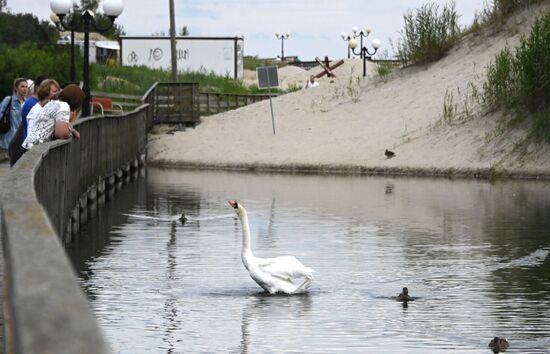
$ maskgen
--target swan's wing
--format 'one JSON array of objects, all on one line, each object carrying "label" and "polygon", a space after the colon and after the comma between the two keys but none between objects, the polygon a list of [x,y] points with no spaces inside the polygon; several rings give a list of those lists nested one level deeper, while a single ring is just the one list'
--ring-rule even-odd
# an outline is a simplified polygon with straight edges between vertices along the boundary
[{"label": "swan's wing", "polygon": [[284,256],[275,258],[263,259],[258,262],[258,266],[260,267],[262,271],[269,273],[271,276],[282,279],[290,281],[297,278],[302,278],[307,276],[311,277],[313,272],[310,268],[306,267],[298,260],[292,256]]},{"label": "swan's wing", "polygon": [[272,281],[270,281],[269,275],[262,272],[261,268],[257,267],[251,267],[249,271],[249,274],[254,281],[267,292],[272,293],[276,292],[277,291],[273,289],[273,287]]}]

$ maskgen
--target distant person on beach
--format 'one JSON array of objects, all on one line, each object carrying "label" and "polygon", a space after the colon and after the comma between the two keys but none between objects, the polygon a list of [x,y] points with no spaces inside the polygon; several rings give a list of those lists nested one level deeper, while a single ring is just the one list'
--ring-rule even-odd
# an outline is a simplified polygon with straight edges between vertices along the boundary
[{"label": "distant person on beach", "polygon": [[309,88],[318,87],[319,85],[319,83],[315,80],[315,76],[313,75],[311,75],[309,79],[306,82],[304,88]]}]

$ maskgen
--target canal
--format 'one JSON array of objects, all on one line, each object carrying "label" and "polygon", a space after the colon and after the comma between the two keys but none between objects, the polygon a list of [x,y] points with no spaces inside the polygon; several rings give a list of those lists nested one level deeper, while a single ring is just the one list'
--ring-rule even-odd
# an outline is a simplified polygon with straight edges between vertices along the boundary
[{"label": "canal", "polygon": [[[487,344],[494,336],[506,336],[512,345],[506,353],[550,353],[550,183],[538,181],[509,181],[495,182],[468,180],[240,173],[236,172],[179,170],[148,168],[145,176],[124,187],[82,230],[76,241],[66,248],[95,313],[115,353],[406,353],[488,353]],[[307,295],[265,295],[249,276],[240,259],[241,226],[227,200],[235,199],[248,209],[255,256],[293,255],[315,270],[315,279]],[[405,285],[415,300],[406,306],[394,299]],[[188,219],[185,224],[175,221],[182,212]]]}]

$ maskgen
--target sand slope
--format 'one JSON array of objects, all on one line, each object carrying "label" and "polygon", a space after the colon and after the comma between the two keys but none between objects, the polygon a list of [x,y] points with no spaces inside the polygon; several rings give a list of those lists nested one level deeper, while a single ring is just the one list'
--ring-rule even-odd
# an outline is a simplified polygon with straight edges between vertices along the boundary
[{"label": "sand slope", "polygon": [[[334,171],[352,171],[415,174],[488,175],[498,170],[525,176],[550,175],[550,157],[548,146],[529,146],[526,153],[513,148],[525,133],[520,129],[503,136],[496,127],[498,122],[504,120],[502,113],[482,114],[475,104],[468,108],[472,113],[462,118],[458,115],[451,123],[443,120],[443,105],[446,93],[453,96],[455,102],[460,102],[460,97],[470,91],[469,84],[480,88],[486,67],[505,46],[516,47],[521,35],[528,32],[536,14],[549,9],[548,5],[521,13],[509,22],[506,32],[492,33],[490,29],[481,34],[471,35],[450,51],[447,56],[435,63],[400,69],[384,84],[376,73],[376,64],[367,63],[368,78],[362,78],[362,62],[358,59],[346,60],[345,64],[335,70],[336,79],[321,78],[319,88],[296,91],[273,99],[276,131],[273,135],[269,101],[260,102],[237,110],[202,118],[202,123],[195,128],[173,134],[151,134],[147,157],[151,163],[183,166]],[[296,81],[303,82],[310,72],[295,68],[282,68],[283,76],[288,83],[285,70],[295,70]],[[387,159],[384,155],[385,148],[395,151],[396,157]],[[458,103],[458,109],[462,111],[465,105]]]}]

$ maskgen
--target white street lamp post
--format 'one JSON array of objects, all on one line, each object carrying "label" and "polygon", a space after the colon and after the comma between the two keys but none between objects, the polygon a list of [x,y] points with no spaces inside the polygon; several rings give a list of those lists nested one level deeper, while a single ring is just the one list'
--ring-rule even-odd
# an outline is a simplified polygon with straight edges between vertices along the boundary
[{"label": "white street lamp post", "polygon": [[350,51],[349,42],[352,38],[352,36],[348,35],[344,32],[341,33],[341,38],[348,43],[347,48],[347,56],[349,60],[351,56],[350,54],[352,52]]},{"label": "white street lamp post", "polygon": [[288,33],[281,34],[279,33],[275,33],[276,38],[281,40],[281,60],[284,60],[284,40],[288,39],[290,35],[291,34],[287,32]]},{"label": "white street lamp post", "polygon": [[[363,60],[363,77],[367,76],[366,75],[366,62],[367,58],[370,59],[377,51],[381,44],[380,40],[375,38],[372,42],[373,52],[370,52],[366,46],[362,46],[362,43],[358,53],[356,53],[355,50],[356,49],[358,44],[356,39],[352,38],[348,43],[349,49],[350,47],[354,55],[360,55]],[[369,34],[371,30],[369,28]]]},{"label": "white street lamp post", "polygon": [[82,117],[90,116],[90,103],[91,99],[89,83],[89,34],[91,27],[100,32],[104,32],[110,29],[113,25],[115,20],[123,11],[123,5],[122,0],[104,0],[103,7],[104,14],[108,16],[110,20],[109,26],[103,28],[99,27],[95,20],[93,11],[87,10],[83,11],[78,22],[69,24],[62,22],[71,9],[73,2],[72,0],[51,0],[50,5],[52,11],[59,19],[59,25],[68,30],[75,31],[83,24],[84,40],[83,89],[85,97],[82,109]]},{"label": "white street lamp post", "polygon": [[[359,30],[357,26],[354,26],[352,29],[353,33],[353,37],[356,38],[360,37],[360,47],[363,48],[363,38],[367,38],[372,31],[372,29],[371,28],[367,26],[365,29]],[[362,59],[364,54],[361,51],[360,56]]]}]

